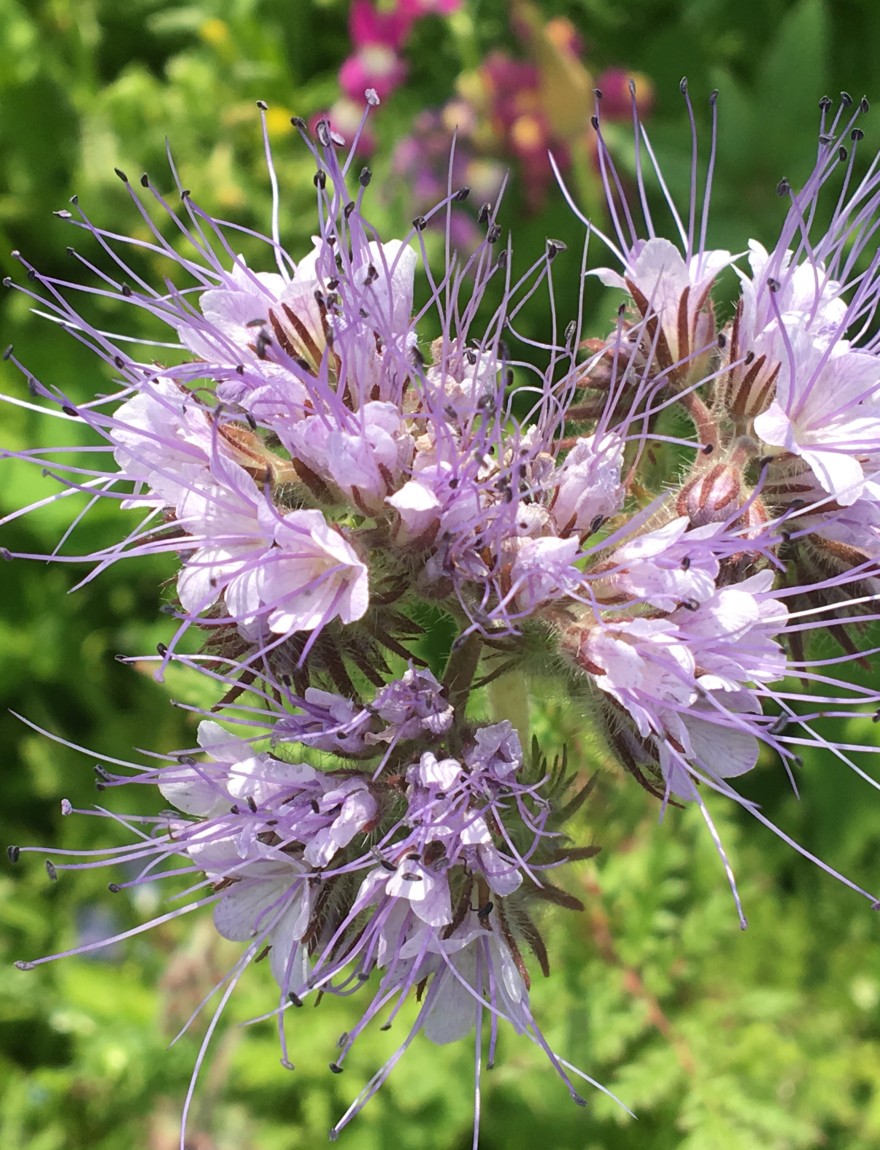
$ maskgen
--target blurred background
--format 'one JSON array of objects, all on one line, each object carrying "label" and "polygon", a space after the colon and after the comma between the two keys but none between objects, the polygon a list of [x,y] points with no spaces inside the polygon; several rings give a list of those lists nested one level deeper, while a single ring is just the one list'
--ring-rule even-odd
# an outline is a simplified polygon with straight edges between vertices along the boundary
[{"label": "blurred background", "polygon": [[[454,129],[453,186],[469,183],[474,193],[454,219],[457,244],[473,243],[477,210],[507,183],[500,221],[514,230],[516,258],[527,267],[549,234],[570,244],[554,275],[562,323],[575,312],[582,227],[563,203],[545,158],[551,148],[585,212],[603,211],[590,125],[594,87],[602,88],[605,131],[623,172],[632,171],[629,78],[670,189],[684,208],[690,199],[690,131],[678,81],[687,74],[705,149],[709,139],[708,94],[719,88],[719,135],[709,245],[742,250],[751,235],[772,246],[785,206],[773,193],[779,178],[804,179],[815,157],[819,97],[845,90],[880,101],[880,7],[860,0],[768,0],[758,7],[719,0],[549,0],[539,5],[488,0],[422,0],[409,20],[397,0],[350,5],[346,0],[0,0],[0,246],[5,274],[22,277],[13,249],[53,276],[83,275],[66,251],[72,229],[51,215],[73,195],[108,230],[137,235],[142,228],[114,166],[172,193],[166,139],[184,182],[204,209],[263,233],[271,204],[255,101],[264,100],[282,194],[282,235],[293,256],[308,250],[313,208],[312,163],[288,121],[328,113],[335,128],[350,138],[368,85],[383,96],[360,149],[374,171],[369,214],[388,239],[445,192]],[[880,1145],[880,927],[860,901],[737,810],[714,807],[752,925],[741,934],[718,857],[695,811],[670,811],[659,826],[657,804],[600,759],[580,702],[548,696],[533,719],[537,732],[569,740],[569,758],[601,781],[583,816],[583,836],[604,849],[568,878],[586,912],[556,912],[543,922],[554,976],[534,983],[533,1009],[555,1049],[624,1097],[638,1122],[596,1093],[580,1111],[538,1051],[509,1033],[483,1083],[482,1150],[524,1150],[541,1141],[553,1150],[796,1150],[872,1150]],[[195,915],[95,954],[20,973],[10,965],[123,930],[167,909],[161,901],[107,894],[108,870],[67,873],[51,884],[37,857],[0,870],[0,1146],[32,1150],[174,1150],[183,1099],[205,1020],[169,1050],[169,1042],[237,954]],[[96,796],[92,766],[99,758],[193,745],[193,718],[168,701],[202,702],[184,680],[156,685],[147,666],[121,667],[114,655],[152,651],[171,626],[157,611],[164,564],[118,564],[71,596],[68,590],[86,568],[18,562],[0,568],[0,737],[3,749],[1,842],[87,850],[125,841],[106,820],[60,816],[60,800],[143,812],[146,794]],[[189,1150],[285,1150],[318,1145],[361,1087],[400,1039],[376,1032],[334,1077],[327,1069],[337,1036],[358,1017],[343,1000],[297,1012],[292,1074],[281,1069],[272,1023],[238,1026],[271,1003],[267,971],[256,967],[243,982],[202,1073],[188,1131]],[[472,1144],[473,1068],[470,1044],[441,1049],[419,1039],[378,1096],[340,1137],[349,1150],[464,1150]],[[876,883],[880,828],[868,787],[818,755],[804,764],[800,802],[771,762],[756,772],[748,793],[807,847],[868,886]],[[83,397],[108,384],[98,365],[12,291],[2,294],[2,337],[42,381]],[[16,552],[45,553],[57,543],[71,514],[54,505],[3,526],[0,544]],[[2,410],[4,447],[70,442],[76,429],[8,404]],[[0,516],[53,490],[36,468],[4,462]],[[98,507],[78,529],[79,552],[119,537],[114,507]],[[603,334],[615,307],[590,296],[589,334]],[[25,380],[5,363],[0,390],[26,399]],[[81,753],[28,729],[12,712],[89,752]],[[521,324],[539,330],[547,306],[538,302]],[[106,322],[123,330],[130,318],[115,310]],[[870,116],[864,123],[871,149],[880,145]],[[853,741],[872,737],[855,723]],[[441,236],[429,249],[441,261]]]}]

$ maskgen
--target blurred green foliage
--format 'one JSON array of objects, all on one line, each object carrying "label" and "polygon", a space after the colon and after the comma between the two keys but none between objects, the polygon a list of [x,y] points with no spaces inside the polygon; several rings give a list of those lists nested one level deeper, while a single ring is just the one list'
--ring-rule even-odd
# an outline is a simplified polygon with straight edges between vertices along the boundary
[{"label": "blurred green foliage", "polygon": [[[623,1097],[639,1121],[595,1093],[586,1112],[573,1106],[539,1051],[503,1035],[496,1069],[484,1075],[482,1150],[525,1150],[541,1141],[557,1150],[754,1150],[872,1150],[880,1144],[880,973],[877,923],[855,899],[740,812],[714,805],[722,836],[736,866],[751,927],[741,934],[717,856],[696,811],[670,811],[658,827],[656,806],[609,768],[584,815],[584,835],[604,850],[569,880],[588,906],[583,916],[557,912],[544,923],[555,975],[534,987],[534,1010],[555,1048]],[[284,198],[284,235],[293,253],[309,242],[312,167],[287,123],[291,114],[310,116],[334,101],[338,66],[349,51],[343,0],[19,0],[0,0],[5,63],[0,73],[0,247],[20,249],[42,269],[63,275],[69,232],[49,214],[74,193],[101,224],[126,234],[138,224],[113,167],[148,172],[169,190],[164,138],[203,207],[265,231],[270,202],[254,101],[265,98]],[[169,1050],[169,1041],[236,955],[195,915],[98,954],[19,974],[8,964],[132,926],[165,908],[106,894],[107,872],[89,870],[53,885],[27,855],[0,875],[0,935],[5,973],[0,985],[0,1145],[38,1150],[171,1150],[203,1023]],[[878,98],[874,57],[880,38],[880,7],[853,0],[777,0],[736,7],[723,0],[559,0],[544,11],[569,16],[585,38],[589,67],[623,66],[645,74],[656,87],[650,131],[671,189],[688,202],[690,139],[677,81],[686,72],[704,130],[709,90],[719,87],[721,124],[710,239],[739,251],[750,234],[771,242],[782,211],[772,191],[783,174],[796,181],[813,163],[819,96],[843,87]],[[3,565],[0,689],[6,708],[99,756],[129,757],[134,747],[166,749],[192,744],[193,717],[167,703],[188,685],[157,686],[146,667],[121,668],[115,653],[152,651],[168,627],[156,611],[163,564],[119,564],[69,597],[78,566]],[[292,1075],[280,1069],[272,1024],[236,1028],[271,1002],[266,973],[258,967],[245,977],[199,1084],[188,1135],[191,1150],[271,1150],[315,1144],[404,1034],[402,1025],[362,1046],[340,1079],[327,1071],[336,1036],[352,1024],[347,1002],[329,1001],[295,1019]],[[449,99],[456,75],[498,44],[516,50],[503,0],[467,0],[455,18],[426,20],[411,41],[409,81],[377,116],[373,217],[387,237],[413,214],[388,174],[390,149],[419,111]],[[453,1150],[470,1146],[474,1075],[469,1047],[437,1048],[419,1041],[343,1139],[355,1150]],[[4,755],[2,840],[89,850],[124,840],[107,821],[59,817],[59,799],[90,807],[95,801],[89,758],[36,733],[5,710],[0,715]],[[804,764],[800,804],[770,764],[754,779],[752,795],[798,839],[870,884],[880,840],[867,789],[837,763],[815,758]],[[2,325],[35,375],[81,395],[102,383],[95,365],[69,339],[30,312],[24,296],[6,293]],[[580,227],[553,195],[540,216],[526,217],[514,183],[504,221],[516,221],[516,250],[529,261],[550,233],[580,248]],[[567,733],[572,757],[588,772],[600,767],[579,702],[550,698],[534,721],[550,742]],[[51,550],[70,518],[57,504],[5,527],[3,545],[25,553]],[[3,440],[12,449],[72,439],[76,425],[53,426],[25,407],[6,407]],[[52,489],[35,468],[5,465],[1,504],[6,511],[43,497]],[[113,508],[98,507],[79,528],[83,551],[118,533]],[[571,314],[578,289],[576,253],[557,280],[560,315]],[[8,369],[2,389],[24,398],[23,382]],[[145,800],[140,791],[110,799],[119,810]],[[626,165],[626,129],[609,131]]]}]

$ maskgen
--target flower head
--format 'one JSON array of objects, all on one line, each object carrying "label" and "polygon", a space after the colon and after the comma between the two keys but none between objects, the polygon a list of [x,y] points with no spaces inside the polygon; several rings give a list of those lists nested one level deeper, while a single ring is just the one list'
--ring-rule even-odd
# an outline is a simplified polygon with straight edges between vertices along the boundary
[{"label": "flower head", "polygon": [[[814,205],[855,122],[842,112],[825,131],[816,170],[792,203],[776,246],[754,243],[729,311],[712,297],[719,274],[738,257],[709,246],[707,212],[674,213],[675,243],[655,232],[646,184],[655,156],[636,115],[637,186],[644,224],[636,223],[596,118],[596,146],[613,224],[606,237],[585,219],[618,263],[595,274],[630,297],[606,339],[580,341],[580,316],[558,338],[551,268],[566,249],[555,239],[516,277],[496,203],[482,210],[478,248],[432,271],[424,241],[427,216],[384,241],[367,215],[369,171],[352,176],[352,155],[324,120],[304,141],[315,164],[316,234],[310,251],[287,253],[275,226],[264,242],[265,267],[238,254],[235,230],[207,216],[186,193],[180,215],[145,181],[132,198],[153,239],[125,241],[78,214],[63,214],[106,254],[112,272],[84,260],[103,295],[163,326],[165,338],[142,346],[97,327],[77,309],[75,286],[31,268],[23,290],[101,357],[116,380],[111,392],[77,404],[30,376],[33,395],[91,429],[102,465],[83,468],[60,453],[58,499],[115,500],[132,525],[120,541],[79,557],[59,548],[52,559],[92,562],[91,579],[117,560],[161,553],[172,563],[176,630],[157,658],[202,675],[222,696],[198,726],[197,746],[119,775],[100,770],[102,789],[130,781],[158,789],[174,811],[121,819],[135,844],[67,865],[140,864],[128,887],[182,874],[190,888],[158,922],[210,905],[218,933],[243,945],[220,1007],[247,965],[267,957],[278,991],[271,1008],[288,1066],[290,1011],[332,995],[364,1004],[330,1064],[336,1074],[376,1017],[389,1027],[409,995],[420,1004],[409,1032],[332,1129],[333,1138],[373,1096],[418,1034],[442,1044],[487,1027],[491,1062],[501,1021],[540,1045],[576,1103],[584,1102],[531,1015],[529,961],[548,974],[550,961],[532,907],[541,900],[581,908],[554,880],[556,869],[597,849],[575,843],[565,827],[589,796],[561,750],[527,743],[527,706],[489,715],[485,688],[517,672],[554,679],[559,693],[592,702],[607,749],[664,805],[695,804],[715,841],[745,927],[734,875],[709,809],[725,798],[782,836],[737,782],[772,755],[794,781],[804,747],[820,750],[869,780],[859,745],[834,733],[852,716],[876,711],[880,692],[845,677],[863,623],[875,620],[880,574],[878,341],[871,333],[880,261],[868,251],[880,203],[876,170],[837,204],[830,230],[814,238]],[[388,13],[354,5],[366,41],[397,51],[421,2]],[[518,335],[518,311],[547,290],[553,325],[546,338]],[[153,284],[126,264],[126,245],[143,246],[166,270]],[[189,246],[185,254],[167,244],[142,199],[170,217]],[[469,189],[457,188],[430,213],[447,221]],[[829,632],[845,653],[830,656],[810,639]],[[199,656],[184,654],[183,633],[206,640]],[[815,860],[876,907],[867,889]],[[426,304],[415,314],[415,276],[424,276]],[[17,454],[43,466],[42,450]]]}]

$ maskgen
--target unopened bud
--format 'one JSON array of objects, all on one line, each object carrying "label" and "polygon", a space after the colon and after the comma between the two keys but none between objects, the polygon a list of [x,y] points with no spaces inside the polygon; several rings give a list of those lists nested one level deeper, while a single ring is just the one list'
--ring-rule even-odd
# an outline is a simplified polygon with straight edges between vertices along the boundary
[{"label": "unopened bud", "polygon": [[678,514],[686,516],[696,528],[712,523],[726,522],[734,515],[741,500],[741,474],[737,468],[729,464],[717,464],[685,485],[678,497],[676,507]]}]

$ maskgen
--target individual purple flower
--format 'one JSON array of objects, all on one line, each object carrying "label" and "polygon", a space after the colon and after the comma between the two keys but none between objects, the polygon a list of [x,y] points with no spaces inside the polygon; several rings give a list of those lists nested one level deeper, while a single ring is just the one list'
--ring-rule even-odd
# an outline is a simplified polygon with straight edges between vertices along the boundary
[{"label": "individual purple flower", "polygon": [[610,433],[603,436],[579,437],[567,455],[559,470],[551,511],[557,529],[564,534],[573,530],[583,533],[594,531],[597,521],[604,521],[621,510],[626,491],[621,480],[624,444],[619,435]]},{"label": "individual purple flower", "polygon": [[866,465],[873,474],[880,456],[880,362],[874,354],[835,345],[823,346],[803,331],[792,331],[788,338],[788,354],[776,381],[775,396],[769,407],[754,418],[754,431],[765,444],[804,459],[824,490],[843,506],[855,502],[863,492]]},{"label": "individual purple flower", "polygon": [[665,238],[653,236],[646,240],[637,239],[620,249],[624,270],[622,274],[610,268],[593,269],[593,273],[607,286],[622,288],[631,294],[643,318],[650,318],[652,328],[656,325],[657,355],[666,365],[687,364],[690,358],[704,356],[714,343],[715,331],[712,313],[706,306],[718,274],[736,258],[726,250],[704,250],[683,255],[677,246]]}]

